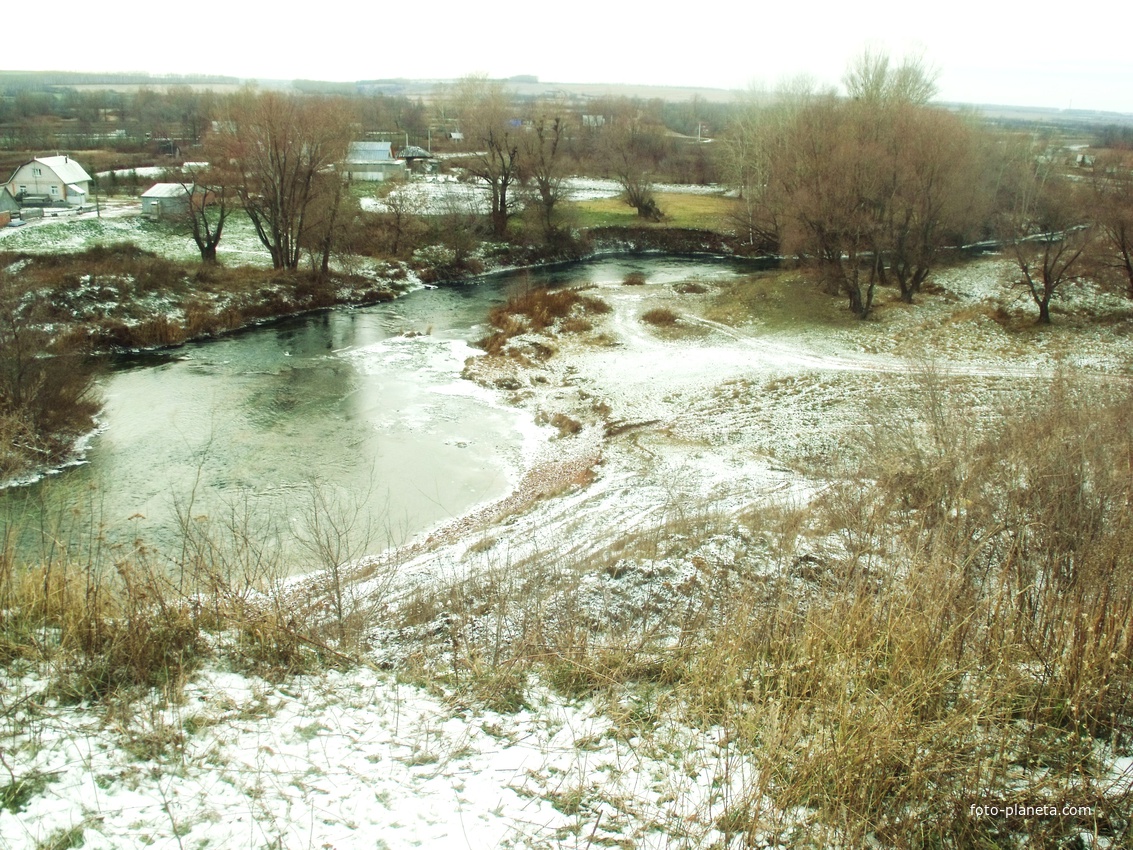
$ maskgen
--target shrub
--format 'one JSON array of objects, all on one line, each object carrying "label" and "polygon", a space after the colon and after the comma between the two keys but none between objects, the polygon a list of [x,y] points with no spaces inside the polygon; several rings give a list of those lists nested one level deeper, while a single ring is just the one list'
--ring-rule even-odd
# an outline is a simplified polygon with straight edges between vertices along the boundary
[{"label": "shrub", "polygon": [[622,285],[627,286],[641,286],[646,284],[646,277],[644,273],[635,271],[626,274],[623,278]]},{"label": "shrub", "polygon": [[585,294],[576,288],[551,289],[544,287],[523,289],[510,297],[506,303],[493,308],[489,313],[489,322],[496,332],[478,341],[477,345],[492,354],[501,353],[510,338],[529,332],[541,332],[558,323],[563,332],[577,332],[591,329],[593,325],[581,316],[609,313],[611,309],[606,302],[594,296]]},{"label": "shrub", "polygon": [[658,327],[672,327],[677,323],[679,316],[673,311],[667,308],[655,308],[648,311],[641,316],[642,321]]},{"label": "shrub", "polygon": [[708,288],[702,284],[694,281],[677,284],[673,289],[680,294],[702,294],[708,291]]}]

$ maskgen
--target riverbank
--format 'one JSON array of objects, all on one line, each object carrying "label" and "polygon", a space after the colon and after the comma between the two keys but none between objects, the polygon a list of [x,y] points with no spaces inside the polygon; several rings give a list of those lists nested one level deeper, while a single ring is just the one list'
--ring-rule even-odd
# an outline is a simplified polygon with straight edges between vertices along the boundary
[{"label": "riverbank", "polygon": [[[471,357],[465,374],[541,420],[561,424],[511,495],[410,544],[341,568],[249,588],[226,582],[206,609],[222,626],[178,647],[179,672],[143,686],[67,696],[97,670],[64,657],[14,654],[0,683],[6,752],[16,754],[0,828],[12,850],[82,839],[87,847],[320,845],[409,847],[421,842],[568,848],[583,842],[635,847],[902,846],[928,834],[943,846],[1077,841],[1096,849],[1128,841],[1133,755],[1128,745],[1133,599],[1113,567],[1129,563],[1128,474],[1114,462],[1129,451],[1130,313],[1120,303],[1099,309],[1087,290],[1046,330],[1022,324],[1003,294],[999,259],[941,271],[933,293],[912,309],[885,298],[868,324],[808,300],[789,271],[716,282],[672,271],[639,279],[628,266],[585,291],[610,306],[573,325],[513,336],[497,356]],[[1003,821],[972,815],[968,800],[1055,801],[1055,815]],[[162,622],[188,629],[201,612],[198,602],[162,598]],[[145,635],[150,645],[171,646],[168,629]],[[1051,570],[1073,558],[1072,585]],[[141,604],[129,614],[135,631],[147,624]],[[51,626],[55,645],[69,647],[66,628]],[[659,323],[644,318],[660,309],[676,317]]]},{"label": "riverbank", "polygon": [[[125,243],[60,254],[8,254],[4,256],[5,298],[13,302],[12,321],[39,334],[44,352],[94,356],[171,349],[189,343],[223,336],[311,312],[342,306],[365,306],[386,301],[430,281],[459,286],[518,270],[564,266],[602,256],[668,253],[716,257],[744,256],[745,247],[711,232],[651,227],[606,228],[564,239],[559,246],[485,246],[467,263],[425,267],[395,262],[358,262],[353,273],[335,272],[321,279],[307,273],[255,268],[180,264]],[[84,422],[68,424],[64,430],[34,439],[12,437],[0,461],[0,487],[16,486],[82,460],[82,447],[98,427],[90,416]],[[35,427],[21,423],[9,429],[15,435]]]}]

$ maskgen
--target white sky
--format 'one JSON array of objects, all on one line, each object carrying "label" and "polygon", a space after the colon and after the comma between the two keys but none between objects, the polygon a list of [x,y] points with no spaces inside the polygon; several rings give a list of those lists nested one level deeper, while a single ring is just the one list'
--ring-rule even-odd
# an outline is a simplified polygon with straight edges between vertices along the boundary
[{"label": "white sky", "polygon": [[754,82],[771,88],[782,79],[806,73],[822,83],[837,84],[847,63],[867,47],[881,48],[895,57],[918,51],[939,71],[940,98],[951,101],[1108,110],[1133,113],[1133,5],[1122,1],[1103,8],[1052,0],[955,0],[931,5],[910,0],[815,0],[811,3],[747,0],[643,5],[622,0],[575,0],[571,2],[474,2],[450,0],[396,0],[379,4],[342,0],[278,4],[265,0],[236,0],[200,6],[133,0],[106,0],[95,5],[77,0],[53,0],[49,18],[62,26],[43,25],[43,37],[6,35],[2,66],[14,70],[147,71],[153,73],[211,73],[256,78],[350,80],[396,77],[453,78],[480,71],[496,78],[529,73],[544,81],[703,86],[742,89]]}]

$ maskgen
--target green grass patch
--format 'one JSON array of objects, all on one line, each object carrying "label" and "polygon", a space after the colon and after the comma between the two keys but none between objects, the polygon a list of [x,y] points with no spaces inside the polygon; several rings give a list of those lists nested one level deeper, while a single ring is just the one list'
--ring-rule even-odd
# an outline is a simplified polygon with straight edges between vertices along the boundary
[{"label": "green grass patch", "polygon": [[820,327],[834,327],[843,328],[860,327],[861,322],[847,310],[843,298],[832,296],[822,290],[818,284],[793,271],[774,271],[752,274],[719,287],[704,310],[704,318],[734,327],[755,323],[762,329],[805,331]]},{"label": "green grass patch", "polygon": [[729,218],[736,205],[735,200],[714,194],[657,193],[656,198],[664,217],[661,222],[651,222],[638,216],[636,210],[626,204],[619,198],[603,198],[563,204],[564,208],[570,210],[580,227],[587,228],[610,226],[645,226],[657,228],[684,228],[726,232],[730,230]]}]

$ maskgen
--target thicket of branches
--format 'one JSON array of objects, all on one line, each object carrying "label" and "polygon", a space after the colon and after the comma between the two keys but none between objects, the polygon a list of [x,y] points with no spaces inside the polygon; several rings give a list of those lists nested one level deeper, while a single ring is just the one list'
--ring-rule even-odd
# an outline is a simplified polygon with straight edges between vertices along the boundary
[{"label": "thicket of branches", "polygon": [[867,52],[852,64],[843,79],[844,95],[799,84],[785,86],[768,102],[761,99],[742,108],[723,139],[721,163],[728,182],[739,191],[735,225],[749,242],[806,262],[829,291],[846,298],[850,309],[863,319],[870,315],[877,286],[894,286],[910,304],[947,250],[987,238],[1001,243],[1017,261],[1018,283],[1037,304],[1040,322],[1050,322],[1050,302],[1062,285],[1088,278],[1133,291],[1133,164],[1115,152],[1080,174],[1047,138],[1021,139],[994,131],[971,117],[932,105],[936,76],[919,58],[894,64],[886,55]]}]

